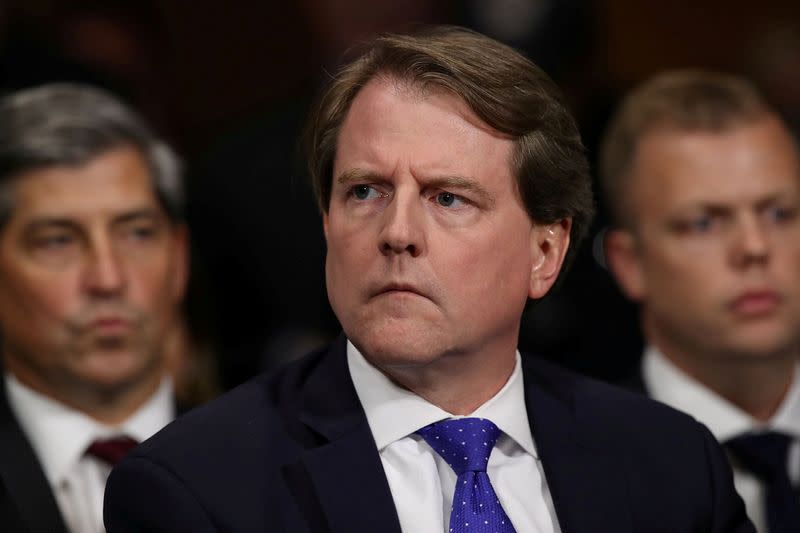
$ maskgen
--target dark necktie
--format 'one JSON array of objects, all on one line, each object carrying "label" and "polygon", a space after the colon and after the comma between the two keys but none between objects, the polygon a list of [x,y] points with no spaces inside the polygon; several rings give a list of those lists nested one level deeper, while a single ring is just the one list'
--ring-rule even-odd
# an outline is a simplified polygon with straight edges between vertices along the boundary
[{"label": "dark necktie", "polygon": [[135,440],[126,436],[112,437],[114,438],[93,441],[87,449],[86,454],[91,455],[105,462],[113,467],[139,443]]},{"label": "dark necktie", "polygon": [[788,453],[792,440],[791,436],[776,432],[764,432],[762,433],[747,433],[724,442],[725,446],[742,468],[750,472],[764,483],[766,491],[766,511],[769,533],[800,533],[800,501],[792,486],[787,470]]},{"label": "dark necktie", "polygon": [[489,457],[501,432],[491,421],[479,418],[463,418],[441,421],[424,427],[417,432],[450,466],[458,476],[451,511],[449,533],[516,533],[511,522],[502,507],[486,472]]}]

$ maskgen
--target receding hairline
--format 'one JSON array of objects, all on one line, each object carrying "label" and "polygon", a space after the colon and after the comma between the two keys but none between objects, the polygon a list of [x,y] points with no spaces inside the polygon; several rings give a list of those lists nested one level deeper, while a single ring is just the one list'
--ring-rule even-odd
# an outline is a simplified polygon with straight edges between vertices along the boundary
[{"label": "receding hairline", "polygon": [[[765,107],[764,112],[750,116],[742,116],[730,121],[726,122],[725,127],[714,128],[694,127],[688,127],[669,120],[655,122],[638,136],[621,180],[626,186],[627,193],[619,199],[620,207],[624,212],[624,223],[619,224],[630,229],[635,229],[636,221],[641,209],[636,207],[636,192],[643,179],[640,168],[642,152],[642,145],[647,142],[659,141],[657,139],[682,138],[689,136],[723,137],[745,130],[772,125],[780,131],[798,160],[800,162],[800,148],[797,142],[778,113]],[[800,181],[800,167],[797,177]]]},{"label": "receding hairline", "polygon": [[118,153],[127,153],[133,155],[144,170],[147,181],[159,210],[165,215],[170,225],[182,225],[181,221],[173,217],[161,197],[155,179],[155,170],[150,163],[145,152],[141,146],[132,141],[123,140],[118,143],[111,144],[103,150],[80,159],[66,161],[41,163],[22,168],[15,172],[7,175],[0,181],[0,204],[4,207],[5,216],[0,217],[0,233],[4,230],[9,220],[13,217],[16,206],[18,190],[21,183],[43,172],[63,170],[75,171],[79,172],[101,158]]},{"label": "receding hairline", "polygon": [[722,133],[748,124],[752,124],[775,113],[755,86],[746,79],[725,73],[688,69],[661,73],[637,86],[625,98],[610,120],[600,148],[600,185],[616,225],[629,226],[631,221],[630,195],[627,191],[633,165],[642,139],[652,134],[660,132],[691,133],[695,132]]},{"label": "receding hairline", "polygon": [[7,94],[0,101],[0,115],[2,119],[0,130],[0,225],[8,218],[14,202],[2,185],[21,174],[51,167],[78,167],[112,149],[129,145],[138,151],[149,171],[149,178],[159,200],[173,222],[183,221],[185,214],[185,197],[181,161],[164,140],[159,137],[136,111],[118,97],[107,91],[90,85],[58,82],[29,88]]}]

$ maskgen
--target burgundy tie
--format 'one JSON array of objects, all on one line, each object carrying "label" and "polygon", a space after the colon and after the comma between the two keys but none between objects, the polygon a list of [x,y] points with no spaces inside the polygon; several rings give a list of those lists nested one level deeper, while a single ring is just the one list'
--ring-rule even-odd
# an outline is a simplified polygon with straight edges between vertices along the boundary
[{"label": "burgundy tie", "polygon": [[119,436],[108,439],[96,440],[87,448],[86,453],[95,457],[105,462],[113,467],[130,451],[139,443],[135,440],[126,436]]}]

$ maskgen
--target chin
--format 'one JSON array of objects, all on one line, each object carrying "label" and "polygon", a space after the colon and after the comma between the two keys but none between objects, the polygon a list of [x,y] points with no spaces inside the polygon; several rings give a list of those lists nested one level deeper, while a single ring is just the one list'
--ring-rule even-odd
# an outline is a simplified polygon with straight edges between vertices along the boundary
[{"label": "chin", "polygon": [[376,366],[412,366],[430,364],[452,350],[452,343],[447,342],[442,329],[431,324],[423,323],[413,320],[400,320],[388,319],[378,324],[362,323],[360,327],[351,330],[345,329],[348,337],[370,363]]},{"label": "chin", "polygon": [[397,368],[423,366],[430,364],[438,360],[441,356],[441,352],[435,352],[424,349],[428,347],[419,347],[411,345],[401,347],[393,346],[376,346],[372,348],[366,348],[362,353],[367,360],[376,367],[385,368]]},{"label": "chin", "polygon": [[111,391],[118,388],[124,388],[143,380],[151,372],[154,367],[153,363],[141,353],[135,350],[125,349],[117,349],[113,350],[94,350],[85,356],[81,373],[85,381],[100,389]]},{"label": "chin", "polygon": [[775,357],[788,352],[796,351],[797,347],[800,343],[800,327],[794,328],[789,325],[786,320],[778,320],[772,317],[770,319],[744,322],[718,324],[714,327],[706,328],[704,337],[696,339],[700,346],[704,346],[710,353],[714,353],[721,357],[755,362],[760,361],[767,361]]},{"label": "chin", "polygon": [[794,357],[797,351],[797,347],[800,342],[796,334],[791,335],[786,332],[765,331],[763,332],[751,332],[751,334],[746,336],[742,335],[736,336],[739,338],[732,339],[730,343],[732,352],[738,352],[741,356],[746,357],[754,361],[767,360],[777,357],[782,359],[787,356]]}]

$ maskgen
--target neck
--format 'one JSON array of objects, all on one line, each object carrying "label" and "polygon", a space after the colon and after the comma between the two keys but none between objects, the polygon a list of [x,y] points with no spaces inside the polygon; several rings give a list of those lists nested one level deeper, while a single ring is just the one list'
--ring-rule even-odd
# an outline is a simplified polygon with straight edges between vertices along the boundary
[{"label": "neck", "polygon": [[429,402],[454,415],[469,415],[499,392],[506,383],[514,370],[516,359],[516,347],[502,353],[491,355],[484,352],[468,354],[463,353],[446,355],[431,363],[409,366],[390,366],[379,369],[400,386],[414,393]]},{"label": "neck", "polygon": [[756,420],[764,422],[773,417],[779,408],[792,384],[798,354],[796,350],[789,350],[767,354],[741,354],[737,357],[729,353],[722,354],[697,353],[693,350],[687,350],[658,338],[654,338],[648,335],[649,340],[668,360],[685,373],[748,414]]},{"label": "neck", "polygon": [[141,377],[134,383],[127,383],[117,386],[99,386],[82,382],[75,382],[67,385],[55,386],[27,368],[16,365],[7,357],[5,363],[6,368],[19,382],[42,395],[83,413],[104,425],[115,426],[124,422],[146,403],[159,388],[163,375],[163,371],[152,371]]}]

